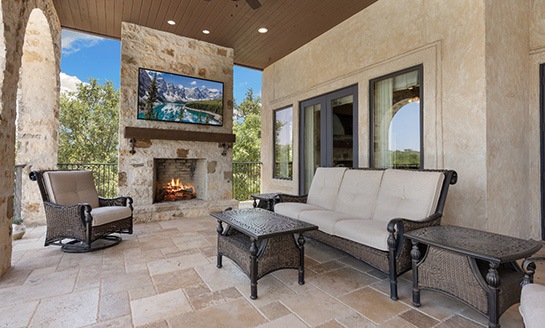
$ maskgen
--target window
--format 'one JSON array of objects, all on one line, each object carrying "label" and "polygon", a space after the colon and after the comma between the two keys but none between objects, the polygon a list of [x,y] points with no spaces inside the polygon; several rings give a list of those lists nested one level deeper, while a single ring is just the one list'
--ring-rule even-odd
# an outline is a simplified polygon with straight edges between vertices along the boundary
[{"label": "window", "polygon": [[423,90],[421,81],[422,77],[423,67],[421,65],[381,77],[370,81],[370,111],[371,117],[370,138],[371,142],[370,149],[371,166],[378,168],[419,168],[423,167],[422,140],[422,98]]},{"label": "window", "polygon": [[273,178],[291,180],[293,171],[292,167],[293,157],[292,134],[293,116],[293,111],[292,106],[274,111],[274,165]]}]

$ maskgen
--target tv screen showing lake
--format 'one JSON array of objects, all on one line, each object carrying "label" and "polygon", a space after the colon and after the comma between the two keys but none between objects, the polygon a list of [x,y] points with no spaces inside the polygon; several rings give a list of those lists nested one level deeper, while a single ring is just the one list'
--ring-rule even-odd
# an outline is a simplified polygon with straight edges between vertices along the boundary
[{"label": "tv screen showing lake", "polygon": [[139,73],[138,98],[138,119],[213,125],[221,126],[223,122],[223,83],[214,81],[156,71],[140,68]]}]

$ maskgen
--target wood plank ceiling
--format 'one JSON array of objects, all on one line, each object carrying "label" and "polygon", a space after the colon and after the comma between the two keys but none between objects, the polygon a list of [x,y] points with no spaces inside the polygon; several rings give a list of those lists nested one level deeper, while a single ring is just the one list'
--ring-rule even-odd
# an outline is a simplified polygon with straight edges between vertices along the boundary
[{"label": "wood plank ceiling", "polygon": [[[254,11],[244,0],[53,0],[62,27],[118,39],[120,38],[122,21],[128,22],[232,48],[235,50],[235,64],[262,69],[310,41],[378,0],[260,0],[262,6]],[[270,32],[263,34],[257,33],[259,27],[266,27]],[[174,20],[176,25],[168,25],[167,20]],[[211,31],[209,35],[202,33],[204,29]]]}]

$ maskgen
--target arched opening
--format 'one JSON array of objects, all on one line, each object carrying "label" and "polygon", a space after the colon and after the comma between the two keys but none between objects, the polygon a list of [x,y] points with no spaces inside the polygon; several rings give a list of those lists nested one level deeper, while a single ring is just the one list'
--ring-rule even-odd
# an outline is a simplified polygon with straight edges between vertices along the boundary
[{"label": "arched opening", "polygon": [[54,168],[57,160],[58,100],[59,95],[58,78],[58,71],[50,25],[46,17],[41,9],[36,8],[31,11],[25,32],[17,94],[16,143],[16,166],[22,178],[16,179],[15,216],[20,215],[26,224],[34,225],[44,223],[44,218],[40,195],[34,183],[27,178],[30,170]]}]

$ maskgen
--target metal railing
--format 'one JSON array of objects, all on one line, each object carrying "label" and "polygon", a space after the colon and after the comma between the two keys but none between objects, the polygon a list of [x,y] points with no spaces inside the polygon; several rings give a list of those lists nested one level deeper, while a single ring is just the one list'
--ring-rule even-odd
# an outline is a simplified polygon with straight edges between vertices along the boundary
[{"label": "metal railing", "polygon": [[59,170],[85,170],[92,171],[98,194],[103,197],[108,198],[112,198],[117,197],[118,177],[118,169],[117,164],[104,163],[100,164],[78,163],[59,163],[57,166]]},{"label": "metal railing", "polygon": [[242,201],[249,200],[251,194],[256,194],[260,193],[261,187],[261,172],[262,162],[232,162],[233,174],[233,198]]}]

